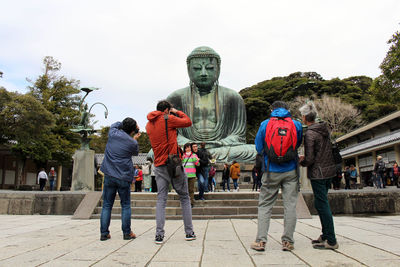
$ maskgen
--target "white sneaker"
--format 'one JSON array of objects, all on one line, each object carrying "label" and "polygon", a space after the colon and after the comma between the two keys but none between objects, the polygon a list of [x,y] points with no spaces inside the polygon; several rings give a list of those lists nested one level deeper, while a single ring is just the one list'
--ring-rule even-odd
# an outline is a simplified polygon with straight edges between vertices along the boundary
[{"label": "white sneaker", "polygon": [[239,186],[237,189],[237,193],[239,190]]}]

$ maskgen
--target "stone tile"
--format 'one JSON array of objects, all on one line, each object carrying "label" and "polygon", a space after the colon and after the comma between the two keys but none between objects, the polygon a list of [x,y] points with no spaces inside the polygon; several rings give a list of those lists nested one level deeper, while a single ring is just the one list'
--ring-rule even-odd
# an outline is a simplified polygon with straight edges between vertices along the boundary
[{"label": "stone tile", "polygon": [[182,220],[167,220],[165,225],[166,235],[165,243],[161,246],[154,243],[155,227],[155,220],[132,220],[132,228],[139,238],[129,241],[122,240],[121,220],[112,220],[110,227],[112,238],[104,242],[99,241],[99,220],[71,220],[71,216],[44,216],[30,215],[26,216],[0,215],[0,231],[4,232],[0,244],[0,266],[146,266],[226,266],[302,266],[306,265],[317,266],[359,266],[363,264],[369,266],[400,266],[400,252],[399,241],[400,229],[396,223],[400,223],[400,216],[351,217],[347,216],[339,216],[334,218],[337,236],[340,247],[337,251],[328,251],[316,250],[311,247],[310,240],[317,237],[321,232],[319,218],[315,216],[308,220],[298,220],[295,236],[295,249],[291,252],[282,252],[280,241],[283,230],[283,219],[271,220],[268,243],[265,252],[257,252],[250,249],[250,245],[255,239],[257,228],[257,220],[243,219],[199,220],[193,222],[197,240],[189,242],[185,241]]},{"label": "stone tile", "polygon": [[[176,262],[154,262],[150,263],[149,267],[198,267],[199,265],[199,263],[197,262],[186,262],[188,261],[183,262],[179,262],[175,261]],[[204,266],[206,265],[201,265]]]}]

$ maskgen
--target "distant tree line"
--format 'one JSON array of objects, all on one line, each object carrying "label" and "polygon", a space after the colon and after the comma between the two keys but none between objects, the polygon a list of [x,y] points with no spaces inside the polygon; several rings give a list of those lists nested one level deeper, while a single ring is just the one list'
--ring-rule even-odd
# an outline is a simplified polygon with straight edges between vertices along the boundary
[{"label": "distant tree line", "polygon": [[[374,79],[366,76],[355,76],[343,79],[335,78],[328,80],[323,79],[321,75],[316,72],[296,72],[284,77],[275,77],[271,79],[263,81],[250,87],[242,89],[239,93],[243,98],[245,103],[247,115],[247,142],[252,144],[261,122],[270,116],[270,105],[277,100],[282,100],[288,102],[291,107],[298,107],[299,98],[305,102],[308,99],[318,102],[320,107],[324,101],[334,101],[336,104],[341,103],[337,110],[347,110],[351,109],[350,104],[354,109],[354,117],[349,121],[345,120],[348,126],[334,129],[335,136],[340,136],[357,127],[391,113],[399,109],[400,103],[400,33],[397,31],[387,43],[391,45],[386,56],[380,66],[382,73],[380,76]],[[343,112],[333,115],[330,113],[324,115],[331,115],[329,119],[332,124],[342,120]],[[296,111],[292,110],[294,115],[300,119]],[[332,100],[332,98],[337,98],[337,100]]]}]

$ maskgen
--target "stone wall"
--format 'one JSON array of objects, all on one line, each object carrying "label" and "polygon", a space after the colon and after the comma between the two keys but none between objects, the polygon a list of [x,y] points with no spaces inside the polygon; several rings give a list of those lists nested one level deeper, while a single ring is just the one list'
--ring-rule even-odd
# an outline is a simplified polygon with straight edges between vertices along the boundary
[{"label": "stone wall", "polygon": [[[59,192],[17,191],[2,190],[0,193],[0,214],[33,215],[33,214],[48,215],[72,215],[75,211],[86,194],[85,192],[73,192],[69,191]],[[400,213],[400,189],[364,190],[334,191],[330,191],[328,197],[333,214],[367,214],[390,213]],[[314,207],[312,191],[307,190],[302,192],[305,201],[312,215],[316,215],[317,213]]]},{"label": "stone wall", "polygon": [[0,191],[0,214],[30,215],[36,214],[45,215],[72,215],[86,194],[85,192],[36,192],[5,191]]},{"label": "stone wall", "polygon": [[[394,213],[400,213],[400,189],[383,189],[381,190],[362,190],[334,191],[328,192],[328,198],[330,205],[333,214],[365,214]],[[303,197],[309,209],[311,214],[316,215],[317,213],[314,207],[313,191],[302,191]]]}]

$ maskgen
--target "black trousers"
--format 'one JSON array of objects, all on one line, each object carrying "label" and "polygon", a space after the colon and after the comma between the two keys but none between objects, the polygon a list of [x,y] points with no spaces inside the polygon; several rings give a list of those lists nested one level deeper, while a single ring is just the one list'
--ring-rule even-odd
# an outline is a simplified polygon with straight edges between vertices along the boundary
[{"label": "black trousers", "polygon": [[350,177],[346,178],[345,176],[345,189],[350,189]]},{"label": "black trousers", "polygon": [[43,190],[46,184],[47,180],[48,179],[43,179],[41,178],[39,179],[40,191],[44,191]]},{"label": "black trousers", "polygon": [[340,184],[342,177],[334,177],[332,180],[332,182],[334,189],[340,189]]},{"label": "black trousers", "polygon": [[135,192],[142,192],[142,181],[135,181]]},{"label": "black trousers", "polygon": [[158,191],[157,188],[157,184],[155,178],[155,176],[151,176],[152,184],[152,192],[157,192]]}]

